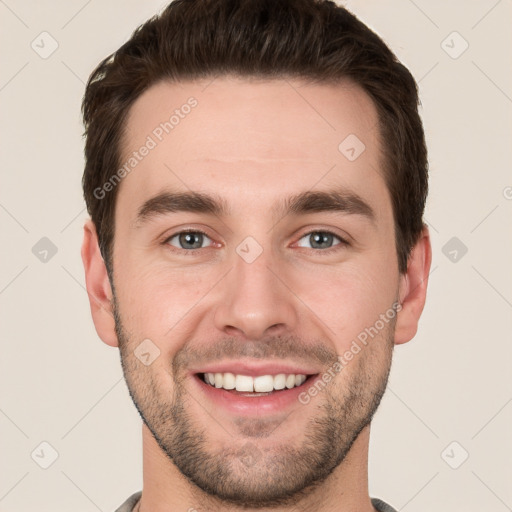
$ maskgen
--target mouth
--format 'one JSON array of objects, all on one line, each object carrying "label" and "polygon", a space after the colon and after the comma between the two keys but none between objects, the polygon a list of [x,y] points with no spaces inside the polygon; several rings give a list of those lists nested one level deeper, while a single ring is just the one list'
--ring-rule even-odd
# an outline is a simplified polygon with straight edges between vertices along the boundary
[{"label": "mouth", "polygon": [[297,388],[301,386],[310,378],[315,375],[295,374],[288,374],[282,373],[273,375],[271,374],[254,376],[239,374],[234,374],[229,372],[221,373],[207,372],[209,373],[200,373],[196,375],[207,384],[215,388],[233,392],[233,393],[251,396],[264,396],[269,395],[275,392]]},{"label": "mouth", "polygon": [[[220,408],[226,412],[241,416],[258,416],[281,413],[295,407],[304,407],[299,400],[299,395],[311,386],[321,377],[319,373],[268,373],[247,371],[239,374],[225,371],[194,373],[192,379],[204,398],[214,406],[213,410]],[[250,376],[246,373],[254,373]]]}]

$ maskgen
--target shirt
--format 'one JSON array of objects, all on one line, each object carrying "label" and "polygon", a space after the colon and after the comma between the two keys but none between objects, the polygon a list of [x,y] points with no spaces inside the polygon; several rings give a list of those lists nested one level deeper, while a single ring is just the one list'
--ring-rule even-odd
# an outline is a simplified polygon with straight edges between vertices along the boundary
[{"label": "shirt", "polygon": [[[141,497],[142,491],[138,491],[129,497],[115,512],[132,512],[135,506]],[[394,508],[389,505],[381,500],[377,498],[371,498],[371,502],[378,512],[397,512]]]}]

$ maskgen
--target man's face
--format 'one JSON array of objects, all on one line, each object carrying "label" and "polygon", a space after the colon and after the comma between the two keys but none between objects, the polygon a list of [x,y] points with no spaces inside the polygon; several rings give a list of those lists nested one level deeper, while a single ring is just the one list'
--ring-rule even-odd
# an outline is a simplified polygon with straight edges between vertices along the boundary
[{"label": "man's face", "polygon": [[[114,274],[116,328],[126,380],[137,407],[159,445],[183,474],[209,494],[237,503],[265,506],[289,501],[314,484],[323,481],[338,466],[375,411],[386,386],[393,346],[394,318],[389,313],[398,296],[399,278],[391,200],[383,178],[376,110],[368,96],[358,87],[345,83],[335,87],[280,80],[263,82],[218,78],[212,82],[160,83],[144,93],[130,110],[123,148],[122,163],[143,145],[152,146],[120,183],[115,215]],[[204,381],[208,374],[218,374],[216,384],[232,388],[234,379],[240,389],[256,384],[284,389],[261,393],[222,389]],[[157,202],[150,199],[163,194],[201,194],[222,203],[223,210],[182,195]],[[350,350],[354,357],[340,369],[336,361]],[[160,127],[178,109],[172,129]],[[182,108],[192,96],[196,103],[191,108]],[[326,197],[318,193],[341,194]]]}]

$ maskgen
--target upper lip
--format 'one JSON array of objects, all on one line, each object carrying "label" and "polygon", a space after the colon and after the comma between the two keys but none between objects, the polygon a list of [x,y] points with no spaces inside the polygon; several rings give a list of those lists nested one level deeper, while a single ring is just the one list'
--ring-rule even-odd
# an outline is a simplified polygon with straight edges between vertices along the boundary
[{"label": "upper lip", "polygon": [[265,362],[261,361],[255,362],[235,360],[221,362],[211,363],[191,370],[191,374],[206,373],[230,373],[255,377],[264,375],[293,374],[314,375],[319,374],[319,370],[292,362],[288,363],[284,361],[271,361]]}]

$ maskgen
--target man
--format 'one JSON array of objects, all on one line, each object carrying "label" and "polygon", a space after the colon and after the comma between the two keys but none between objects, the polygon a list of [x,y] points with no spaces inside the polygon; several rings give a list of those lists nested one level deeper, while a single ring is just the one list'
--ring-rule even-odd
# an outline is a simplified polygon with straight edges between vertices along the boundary
[{"label": "man", "polygon": [[425,300],[431,253],[428,231],[422,220],[427,191],[427,156],[414,79],[375,34],[339,5],[319,0],[178,0],[134,32],[131,39],[93,71],[82,103],[86,130],[84,193],[91,219],[85,223],[82,253],[92,314],[98,335],[106,344],[119,347],[126,384],[143,421],[143,491],[133,494],[117,511],[291,511],[346,512],[393,511],[392,506],[369,496],[367,471],[370,423],[386,388],[394,346],[414,337]]}]

